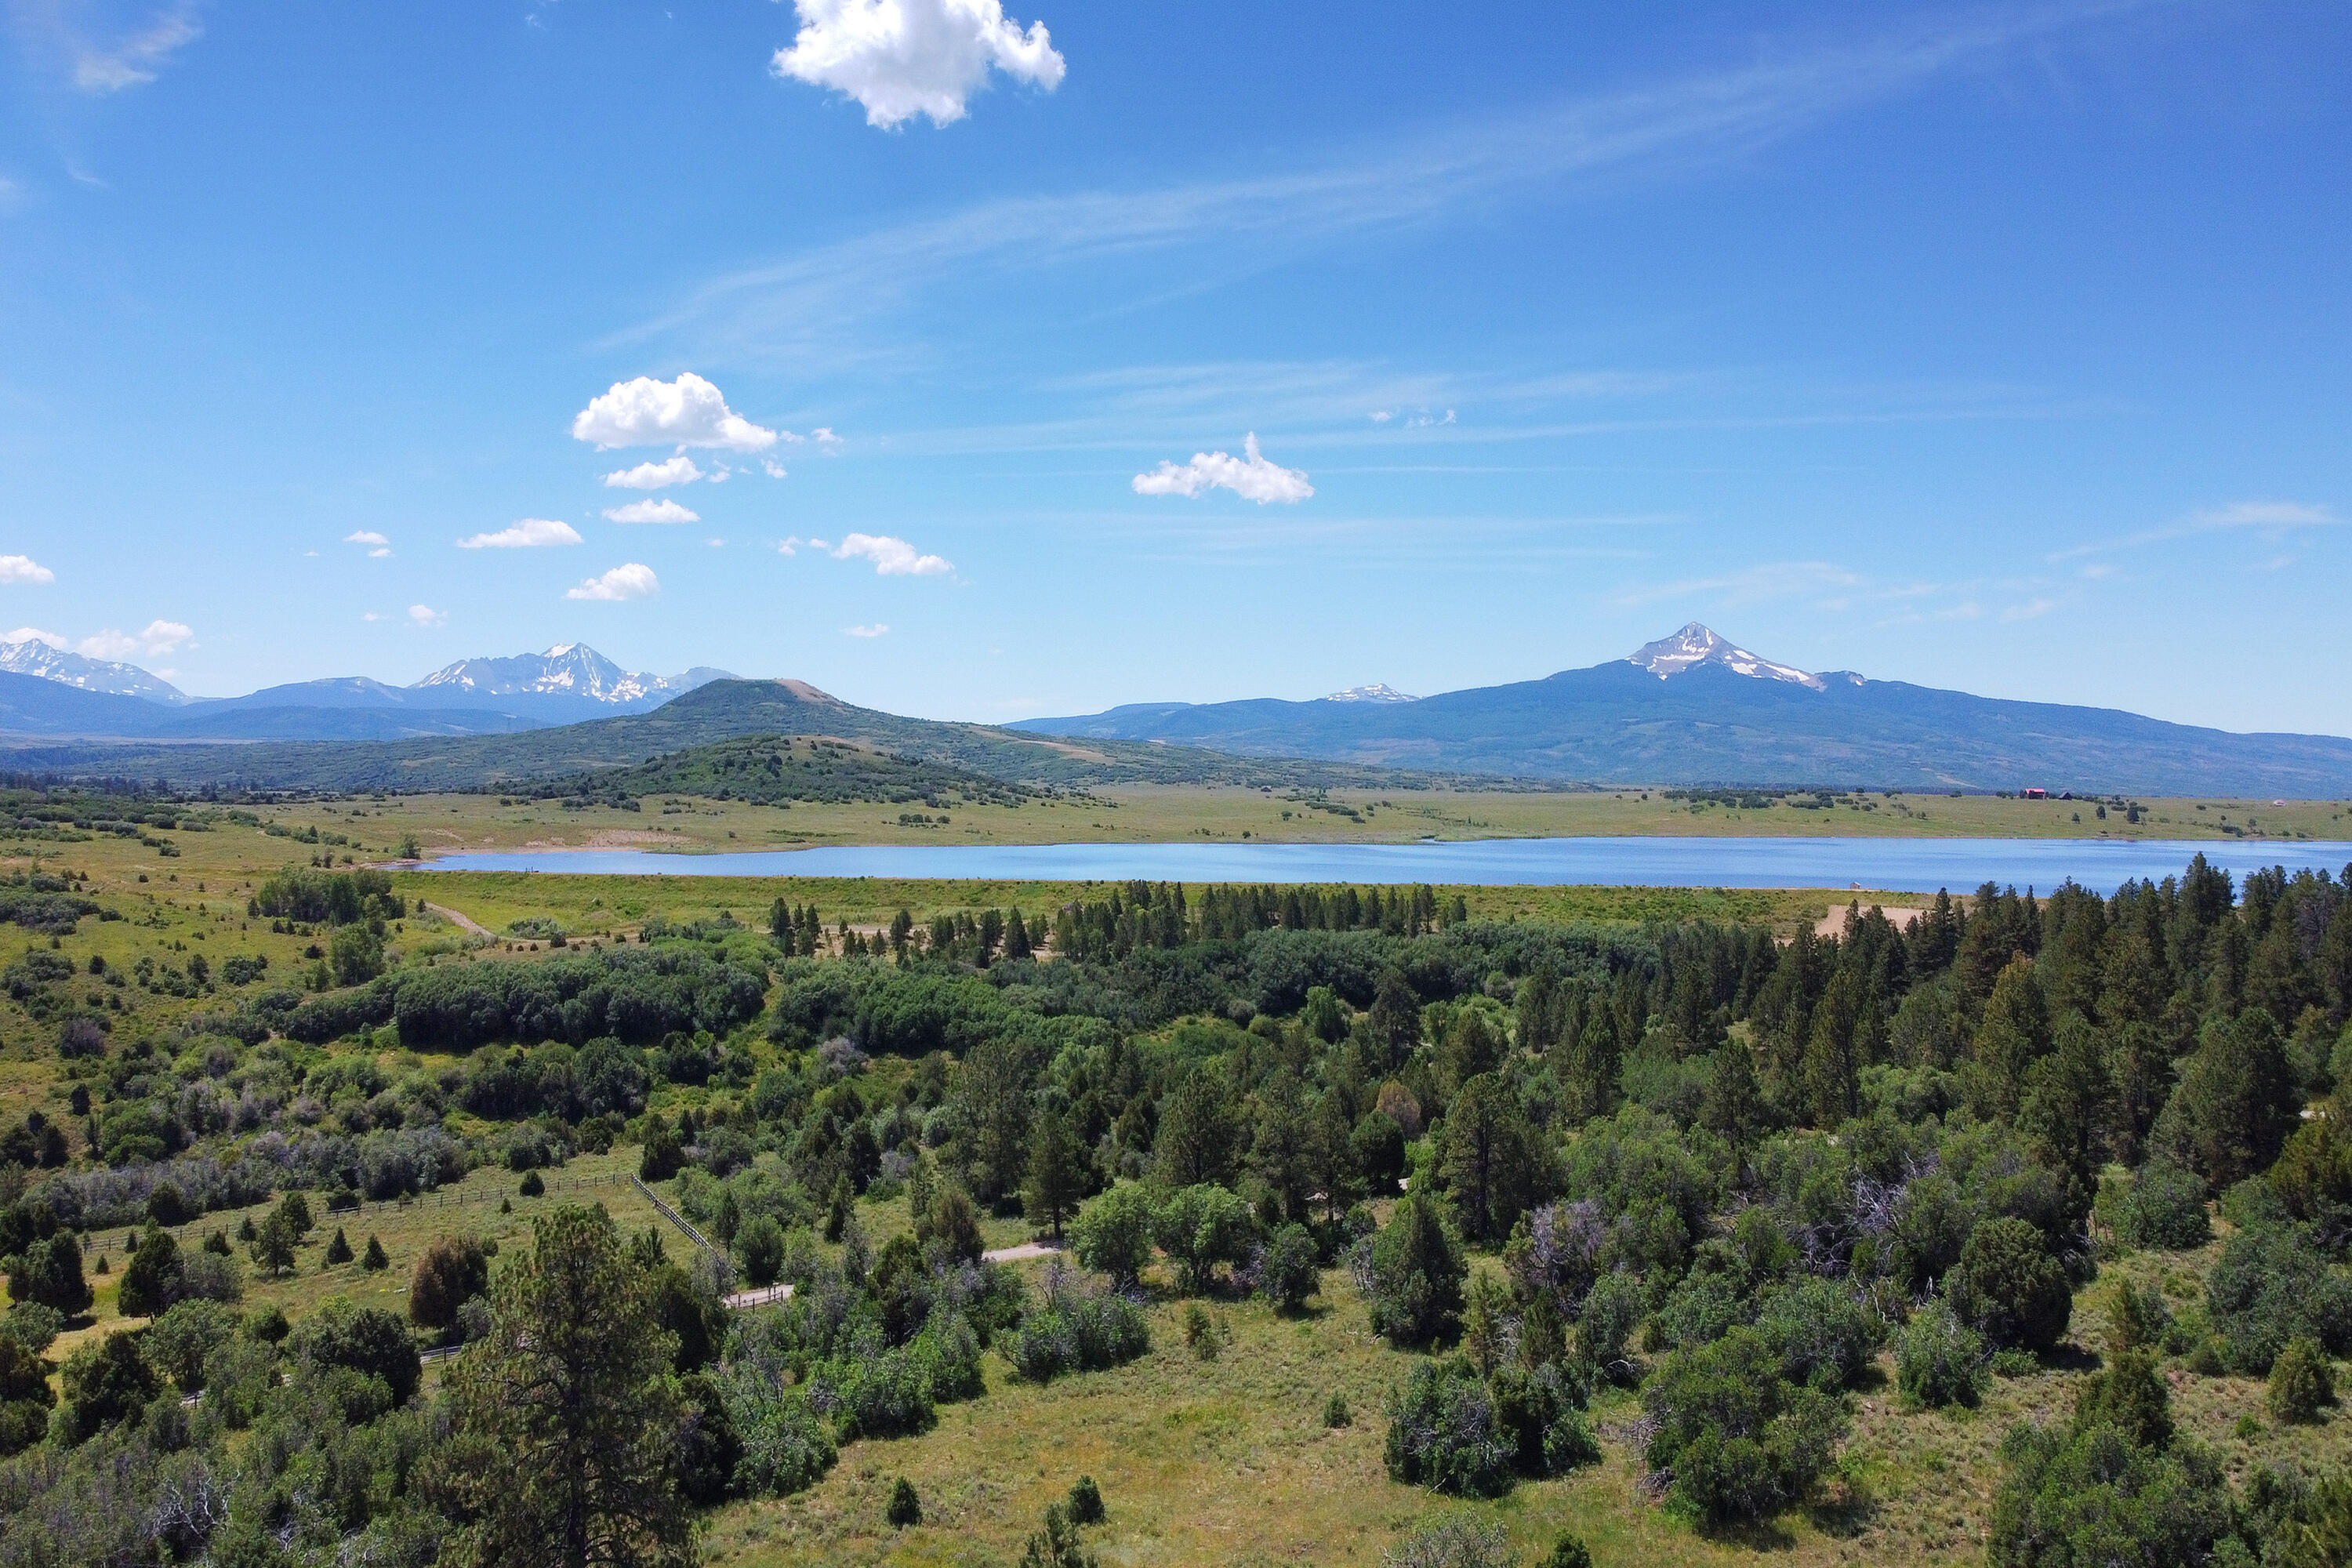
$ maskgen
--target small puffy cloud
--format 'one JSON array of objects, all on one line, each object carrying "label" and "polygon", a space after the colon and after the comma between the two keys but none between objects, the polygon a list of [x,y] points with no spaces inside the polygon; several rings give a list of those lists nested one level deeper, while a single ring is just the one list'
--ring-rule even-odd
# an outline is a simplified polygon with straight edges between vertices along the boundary
[{"label": "small puffy cloud", "polygon": [[813,430],[809,438],[816,442],[820,447],[829,452],[836,452],[845,444],[844,438],[836,435],[830,427],[819,426]]},{"label": "small puffy cloud", "polygon": [[464,549],[512,549],[577,545],[583,542],[582,536],[568,523],[558,520],[524,519],[503,530],[480,533],[457,541],[457,547]]},{"label": "small puffy cloud", "polygon": [[0,554],[0,584],[47,584],[55,582],[55,573],[23,554]]},{"label": "small puffy cloud", "polygon": [[436,610],[423,604],[416,604],[408,607],[407,617],[413,625],[422,627],[436,627],[446,623],[448,614],[445,611]]},{"label": "small puffy cloud", "polygon": [[39,642],[54,649],[63,650],[67,646],[67,639],[59,634],[25,626],[0,637],[0,642],[14,644],[27,642]]},{"label": "small puffy cloud", "polygon": [[844,628],[844,635],[856,638],[870,639],[886,636],[891,629],[887,624],[877,623],[872,625],[857,626]]},{"label": "small puffy cloud", "polygon": [[1254,432],[1245,437],[1244,458],[1236,459],[1225,452],[1198,453],[1184,466],[1163,460],[1156,470],[1134,477],[1132,487],[1138,494],[1195,497],[1213,488],[1223,488],[1261,505],[1276,501],[1295,504],[1315,494],[1306,472],[1284,468],[1263,458]]},{"label": "small puffy cloud", "polygon": [[832,552],[836,559],[862,558],[874,562],[878,575],[929,575],[944,574],[953,570],[951,563],[938,555],[919,553],[909,542],[892,536],[876,536],[855,532],[848,534]]},{"label": "small puffy cloud", "polygon": [[82,639],[76,645],[76,650],[86,657],[108,660],[121,660],[142,653],[152,658],[172,653],[193,637],[193,629],[184,624],[157,618],[134,636],[116,628],[107,628]]},{"label": "small puffy cloud", "polygon": [[671,383],[643,376],[614,385],[574,417],[572,437],[603,448],[660,444],[758,453],[776,444],[778,433],[754,425],[731,411],[715,384],[691,373],[682,373]]},{"label": "small puffy cloud", "polygon": [[363,612],[362,620],[366,623],[375,623],[385,618],[383,614],[374,611]]},{"label": "small puffy cloud", "polygon": [[652,500],[641,500],[604,510],[603,515],[610,521],[624,524],[673,524],[700,521],[698,514],[672,500],[662,499]]},{"label": "small puffy cloud", "polygon": [[73,70],[74,86],[86,93],[104,94],[151,82],[176,51],[201,36],[202,29],[192,17],[192,7],[182,5],[160,16],[143,30],[104,48],[85,45],[77,48]]},{"label": "small puffy cloud", "polygon": [[778,542],[776,548],[779,553],[788,556],[796,555],[798,547],[803,542],[796,536],[791,536]]},{"label": "small puffy cloud", "polygon": [[772,458],[763,458],[762,468],[769,478],[779,479],[786,479],[788,471],[782,464]]},{"label": "small puffy cloud", "polygon": [[653,570],[643,563],[630,563],[613,568],[598,576],[589,578],[566,593],[566,599],[594,601],[625,601],[648,597],[659,592],[658,579]]},{"label": "small puffy cloud", "polygon": [[138,651],[138,640],[119,629],[110,628],[83,638],[77,646],[77,651],[86,657],[107,660],[121,660]]},{"label": "small puffy cloud", "polygon": [[387,537],[379,531],[362,530],[345,535],[342,542],[379,546],[389,543]]},{"label": "small puffy cloud", "polygon": [[1395,417],[1394,412],[1390,410],[1375,410],[1369,415],[1370,421],[1376,424],[1387,424]]},{"label": "small puffy cloud", "polygon": [[159,619],[150,623],[138,636],[146,654],[152,656],[168,655],[193,637],[193,629],[185,624]]},{"label": "small puffy cloud", "polygon": [[771,63],[774,74],[840,91],[864,106],[869,125],[888,130],[921,113],[941,127],[965,116],[967,99],[984,85],[991,68],[1049,91],[1059,85],[1066,68],[1041,21],[1024,28],[1004,16],[1001,0],[794,0],[801,26],[793,47],[777,51]]},{"label": "small puffy cloud", "polygon": [[[614,471],[604,476],[603,482],[605,487],[646,490],[658,489],[672,485],[692,483],[705,477],[689,456],[680,453],[662,462],[646,462],[630,468]],[[721,467],[716,478],[723,478],[728,471]]]}]

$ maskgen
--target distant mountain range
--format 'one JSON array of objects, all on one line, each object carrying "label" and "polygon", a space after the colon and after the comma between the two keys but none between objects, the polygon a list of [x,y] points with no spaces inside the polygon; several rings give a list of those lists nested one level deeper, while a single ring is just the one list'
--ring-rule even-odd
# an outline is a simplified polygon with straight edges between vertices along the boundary
[{"label": "distant mountain range", "polygon": [[[28,771],[163,779],[178,786],[332,790],[452,790],[493,788],[629,769],[744,737],[824,737],[945,770],[1033,787],[1079,788],[1115,784],[1210,784],[1272,788],[1492,786],[1502,781],[1411,773],[1340,763],[1231,756],[1191,747],[1122,742],[1074,742],[984,725],[907,718],[856,706],[798,680],[730,679],[704,683],[653,710],[520,732],[415,737],[361,743],[278,743],[262,739],[236,744],[110,742],[19,743],[0,754],[5,766]],[[747,798],[761,798],[746,781]]]},{"label": "distant mountain range", "polygon": [[749,735],[824,736],[1013,784],[1074,786],[1150,782],[1410,788],[1442,783],[1493,787],[1595,784],[1769,785],[2338,797],[2352,796],[2352,739],[2294,734],[2239,734],[2173,724],[2116,710],[1996,700],[1840,672],[1815,673],[1754,655],[1696,622],[1616,661],[1528,681],[1416,698],[1374,684],[1318,700],[1134,704],[1091,715],[991,726],[908,719],[850,704],[796,680],[743,680],[707,668],[664,678],[626,671],[581,644],[562,644],[542,654],[464,659],[404,688],[356,677],[294,683],[222,700],[190,700],[148,672],[26,642],[0,645],[0,758],[14,768],[167,778],[177,784],[323,789],[493,787],[625,765]]},{"label": "distant mountain range", "polygon": [[17,734],[172,741],[258,740],[339,742],[508,732],[646,710],[730,673],[702,667],[671,677],[628,671],[583,644],[561,644],[541,654],[462,659],[403,688],[362,677],[334,678],[281,685],[230,699],[194,699],[136,666],[93,659],[32,639],[0,643],[0,731]]},{"label": "distant mountain range", "polygon": [[1752,654],[1695,622],[1620,660],[1533,680],[1401,701],[1249,700],[1211,704],[1141,703],[1086,716],[1027,720],[1013,729],[1093,740],[1158,741],[1244,755],[1276,755],[1538,779],[1680,784],[1838,784],[1927,790],[2046,788],[2053,791],[2257,795],[2326,798],[2352,795],[2352,739],[2294,734],[2241,734],[2165,722],[2117,710],[2004,700],[1837,672],[1813,673]]}]

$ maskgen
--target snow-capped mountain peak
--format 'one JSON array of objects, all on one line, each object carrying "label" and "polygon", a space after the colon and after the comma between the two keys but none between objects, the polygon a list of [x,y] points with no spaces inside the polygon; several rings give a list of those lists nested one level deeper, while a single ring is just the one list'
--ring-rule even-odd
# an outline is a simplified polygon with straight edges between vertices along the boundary
[{"label": "snow-capped mountain peak", "polygon": [[1402,692],[1383,683],[1372,683],[1329,694],[1322,700],[1338,702],[1402,703],[1420,700],[1418,697]]},{"label": "snow-capped mountain peak", "polygon": [[0,670],[41,678],[89,690],[134,697],[174,706],[189,703],[192,700],[169,683],[145,670],[131,664],[96,659],[61,648],[34,637],[0,643]]},{"label": "snow-capped mountain peak", "polygon": [[1664,679],[1703,665],[1717,665],[1743,676],[1800,684],[1819,690],[1826,685],[1820,676],[1791,667],[1777,664],[1733,645],[1702,624],[1693,621],[1670,636],[1644,645],[1628,657],[1628,661]]},{"label": "snow-capped mountain peak", "polygon": [[415,682],[415,688],[451,688],[483,696],[535,695],[572,696],[609,704],[629,704],[655,696],[673,696],[719,679],[733,679],[725,671],[699,668],[677,676],[659,676],[625,670],[583,643],[562,643],[541,654],[526,654],[504,658],[478,657],[459,660]]}]

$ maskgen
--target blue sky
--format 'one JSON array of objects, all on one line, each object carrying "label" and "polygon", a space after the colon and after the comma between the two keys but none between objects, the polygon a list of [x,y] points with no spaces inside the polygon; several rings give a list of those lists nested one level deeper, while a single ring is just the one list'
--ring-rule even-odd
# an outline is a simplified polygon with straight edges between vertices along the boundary
[{"label": "blue sky", "polygon": [[336,673],[406,681],[453,658],[584,639],[631,668],[801,676],[862,704],[929,716],[1005,719],[1146,700],[1312,695],[1375,679],[1421,693],[1528,677],[1610,658],[1693,618],[1783,662],[2243,728],[2352,731],[2340,616],[2352,570],[2350,13],[2338,4],[1993,5],[1160,5],[1097,0],[865,0],[227,5],[0,0],[0,621],[134,660],[205,695]]}]

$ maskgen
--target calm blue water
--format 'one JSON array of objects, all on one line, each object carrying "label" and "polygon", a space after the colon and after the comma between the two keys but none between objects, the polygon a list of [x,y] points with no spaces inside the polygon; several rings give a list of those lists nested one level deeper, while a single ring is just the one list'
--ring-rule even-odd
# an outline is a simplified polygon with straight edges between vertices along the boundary
[{"label": "calm blue water", "polygon": [[1864,888],[1894,891],[1972,890],[1985,880],[2046,890],[2069,879],[2104,894],[2127,880],[2178,875],[2196,853],[2236,875],[2273,865],[2341,872],[2352,859],[2352,842],[2257,842],[1629,837],[1507,839],[1405,844],[1081,844],[1031,846],[820,847],[796,850],[690,855],[612,850],[457,855],[433,861],[430,869],[634,875],[1210,882],[1517,885]]}]

